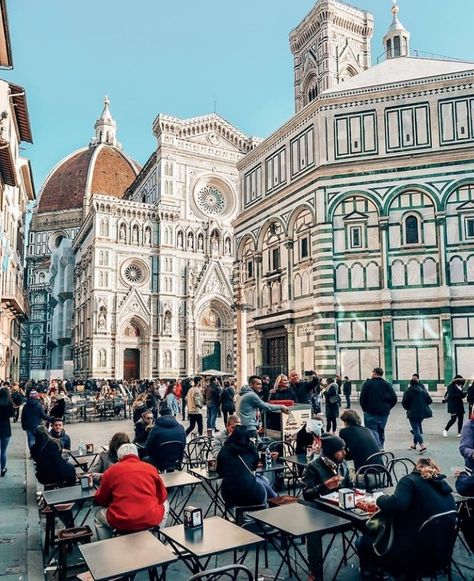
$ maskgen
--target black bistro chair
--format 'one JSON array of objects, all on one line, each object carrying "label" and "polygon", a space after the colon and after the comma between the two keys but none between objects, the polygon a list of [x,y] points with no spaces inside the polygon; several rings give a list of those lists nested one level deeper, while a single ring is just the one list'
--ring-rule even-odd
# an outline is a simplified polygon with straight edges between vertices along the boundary
[{"label": "black bistro chair", "polygon": [[362,488],[369,492],[393,486],[393,482],[391,474],[384,466],[377,464],[372,464],[360,467],[355,476],[355,483],[358,488]]},{"label": "black bistro chair", "polygon": [[188,581],[213,581],[228,580],[235,581],[237,578],[242,579],[246,579],[249,581],[254,581],[254,577],[251,571],[246,567],[242,565],[228,565],[218,568],[212,569],[198,573],[189,578]]},{"label": "black bistro chair", "polygon": [[161,444],[158,448],[156,466],[160,472],[171,472],[181,470],[183,461],[184,451],[184,445],[178,441],[169,441]]},{"label": "black bistro chair", "polygon": [[400,457],[402,458],[395,458],[390,461],[387,466],[387,469],[390,473],[395,484],[397,484],[402,477],[412,472],[416,465],[414,461],[409,458]]},{"label": "black bistro chair", "polygon": [[395,457],[392,452],[377,452],[368,457],[366,461],[366,465],[373,464],[381,464],[386,467],[388,467],[388,465]]}]

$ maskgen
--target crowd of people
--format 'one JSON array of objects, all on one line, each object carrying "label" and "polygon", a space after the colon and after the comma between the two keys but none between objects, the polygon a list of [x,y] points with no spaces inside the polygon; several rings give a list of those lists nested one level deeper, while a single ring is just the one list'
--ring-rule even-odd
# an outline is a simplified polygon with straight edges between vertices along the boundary
[{"label": "crowd of people", "polygon": [[[272,385],[268,376],[251,376],[240,390],[231,379],[194,377],[178,381],[134,381],[126,385],[100,381],[89,382],[88,388],[103,398],[125,388],[130,393],[134,432],[133,437],[122,431],[113,435],[106,449],[100,452],[90,472],[98,489],[94,500],[100,507],[94,516],[98,539],[110,538],[114,531],[131,532],[161,525],[166,522],[169,506],[160,473],[181,468],[187,442],[193,437],[203,437],[205,413],[208,438],[217,473],[222,479],[221,493],[226,507],[266,505],[278,495],[278,483],[257,470],[261,457],[262,416],[269,412],[288,414],[294,404],[311,405],[312,417],[298,431],[295,442],[297,454],[307,453],[308,463],[300,472],[304,502],[310,503],[329,493],[357,485],[353,475],[375,454],[385,450],[385,429],[391,412],[398,402],[398,396],[380,368],[375,368],[360,390],[359,401],[364,420],[351,406],[352,384],[348,377],[335,376],[323,379],[313,372],[302,380],[296,372],[278,376]],[[416,560],[416,531],[430,516],[455,509],[452,490],[434,459],[423,457],[427,450],[422,423],[432,416],[432,398],[417,374],[413,375],[400,401],[406,412],[412,442],[409,447],[420,455],[413,472],[400,479],[393,494],[377,498],[378,510],[394,524],[396,543],[381,557],[375,548],[375,536],[366,531],[357,541],[362,573],[370,578],[381,567],[396,572]],[[7,472],[7,449],[11,434],[10,422],[21,420],[38,481],[45,486],[70,486],[77,481],[76,469],[70,458],[71,440],[64,427],[65,407],[75,391],[81,392],[84,384],[53,381],[22,384],[4,382],[0,388],[0,473],[3,478]],[[447,438],[449,429],[456,424],[465,468],[456,474],[456,491],[465,496],[474,496],[474,382],[466,388],[466,381],[458,374],[447,387],[444,399],[450,417],[442,435]],[[322,556],[319,542],[309,535],[307,542],[311,577],[319,579]],[[218,415],[223,415],[224,429],[218,431],[216,423]],[[282,451],[277,447],[269,453],[274,460]],[[71,525],[71,514],[62,516],[66,526]],[[468,421],[464,422],[466,400],[469,406]],[[380,455],[370,462],[380,465],[383,461]],[[185,429],[182,421],[190,421]]]}]

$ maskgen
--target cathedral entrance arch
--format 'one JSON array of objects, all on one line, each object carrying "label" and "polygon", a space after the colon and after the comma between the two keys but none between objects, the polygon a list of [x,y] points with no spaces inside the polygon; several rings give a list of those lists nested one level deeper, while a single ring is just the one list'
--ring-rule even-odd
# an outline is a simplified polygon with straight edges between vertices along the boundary
[{"label": "cathedral entrance arch", "polygon": [[136,317],[124,323],[121,329],[119,340],[117,346],[120,359],[117,366],[118,376],[128,381],[132,379],[140,379],[148,377],[147,366],[148,355],[146,340],[147,335],[144,323]]},{"label": "cathedral entrance arch", "polygon": [[232,365],[233,357],[233,348],[232,315],[230,308],[221,301],[213,299],[205,303],[201,309],[197,318],[198,324],[198,357],[197,366],[200,371],[205,371],[213,369],[233,373]]}]

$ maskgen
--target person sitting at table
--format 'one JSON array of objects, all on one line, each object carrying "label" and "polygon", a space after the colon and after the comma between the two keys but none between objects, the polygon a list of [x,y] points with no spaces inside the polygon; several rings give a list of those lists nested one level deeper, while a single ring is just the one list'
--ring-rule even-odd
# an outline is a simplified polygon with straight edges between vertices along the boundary
[{"label": "person sitting at table", "polygon": [[134,426],[135,435],[133,443],[142,445],[144,446],[147,440],[149,434],[153,426],[154,422],[154,418],[153,414],[151,410],[146,410],[148,411],[143,412],[140,420],[137,421]]},{"label": "person sitting at table", "polygon": [[113,537],[114,530],[122,533],[130,533],[150,529],[165,524],[169,507],[167,499],[167,492],[159,473],[155,467],[139,460],[137,447],[133,444],[128,443],[121,445],[117,452],[118,462],[112,466],[103,474],[99,488],[96,492],[94,498],[95,503],[105,508],[100,508],[96,511],[94,520],[98,541]]},{"label": "person sitting at table", "polygon": [[275,381],[274,388],[270,391],[269,400],[270,401],[278,400],[283,401],[291,401],[296,402],[296,395],[289,383],[288,377],[284,374],[280,374]]},{"label": "person sitting at table", "polygon": [[274,498],[278,496],[266,478],[262,475],[256,476],[255,471],[259,462],[259,455],[256,446],[251,442],[248,430],[243,426],[237,425],[228,437],[218,455],[216,471],[222,479],[222,484],[221,488],[222,496],[227,507],[265,505],[268,498]]},{"label": "person sitting at table", "polygon": [[36,428],[35,435],[35,442],[30,449],[32,457],[36,464],[36,476],[39,482],[44,485],[49,484],[58,484],[68,486],[73,486],[76,482],[76,474],[74,466],[63,459],[61,452],[62,448],[60,441],[53,438],[43,424]]},{"label": "person sitting at table", "polygon": [[117,463],[118,461],[117,451],[122,445],[130,443],[130,440],[128,434],[123,432],[118,432],[113,435],[108,446],[108,450],[100,452],[96,460],[90,469],[94,482],[99,483],[104,472],[113,465]]},{"label": "person sitting at table", "polygon": [[[173,465],[181,465],[183,459],[186,442],[186,436],[184,428],[175,418],[169,408],[166,407],[161,409],[161,415],[156,421],[148,436],[145,446],[145,450],[147,455],[144,460],[151,463],[161,471],[168,468]],[[173,446],[163,446],[171,442],[183,444],[181,449],[179,445]]]},{"label": "person sitting at table", "polygon": [[345,488],[351,485],[349,470],[345,458],[346,454],[345,449],[345,441],[338,437],[331,435],[325,435],[321,437],[321,455],[310,462],[307,466],[303,474],[303,498],[310,501],[321,496],[335,491],[341,488]]},{"label": "person sitting at table", "polygon": [[457,471],[455,484],[456,490],[459,494],[465,497],[474,497],[474,474],[467,469],[461,471]]},{"label": "person sitting at table", "polygon": [[[381,518],[386,517],[393,525],[393,540],[381,558],[377,555],[374,549],[375,536],[365,533],[355,542],[360,561],[361,573],[364,578],[372,579],[379,569],[387,570],[392,575],[398,576],[410,574],[410,578],[418,578],[417,570],[424,567],[423,559],[430,556],[419,552],[428,547],[420,547],[418,541],[419,537],[418,532],[422,524],[434,515],[456,510],[456,506],[452,490],[446,481],[437,464],[431,458],[419,458],[412,473],[404,476],[399,481],[393,494],[389,496],[383,495],[376,499]],[[437,532],[432,526],[427,532],[433,535],[433,549],[436,553],[434,540]],[[441,546],[445,539],[440,539]]]},{"label": "person sitting at table", "polygon": [[234,430],[236,426],[240,425],[240,419],[236,414],[228,416],[226,427],[213,436],[211,440],[211,450],[214,457],[216,458],[230,435]]},{"label": "person sitting at table", "polygon": [[346,447],[346,460],[353,460],[356,472],[360,467],[369,464],[383,464],[382,460],[377,458],[369,462],[367,461],[370,456],[380,451],[379,445],[372,431],[361,425],[361,419],[359,415],[355,410],[347,409],[342,414],[340,418],[344,422],[344,427],[339,432],[339,436],[344,440]]},{"label": "person sitting at table", "polygon": [[67,450],[71,450],[71,441],[70,436],[66,434],[64,427],[64,423],[62,419],[55,416],[52,420],[50,433],[51,437],[56,439],[60,441],[62,446],[62,449]]},{"label": "person sitting at table", "polygon": [[135,425],[140,419],[145,411],[146,412],[148,408],[147,401],[148,393],[140,393],[137,397],[132,404],[133,421]]}]

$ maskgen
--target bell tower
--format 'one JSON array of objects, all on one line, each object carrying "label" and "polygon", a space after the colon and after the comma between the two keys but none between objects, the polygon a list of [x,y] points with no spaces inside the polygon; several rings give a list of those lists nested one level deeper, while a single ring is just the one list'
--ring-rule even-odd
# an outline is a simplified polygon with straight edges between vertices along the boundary
[{"label": "bell tower", "polygon": [[357,74],[370,67],[371,63],[370,44],[373,31],[373,18],[372,14],[336,0],[318,0],[314,8],[290,34],[290,45],[294,60],[295,108],[297,112],[316,98],[320,93]]}]

